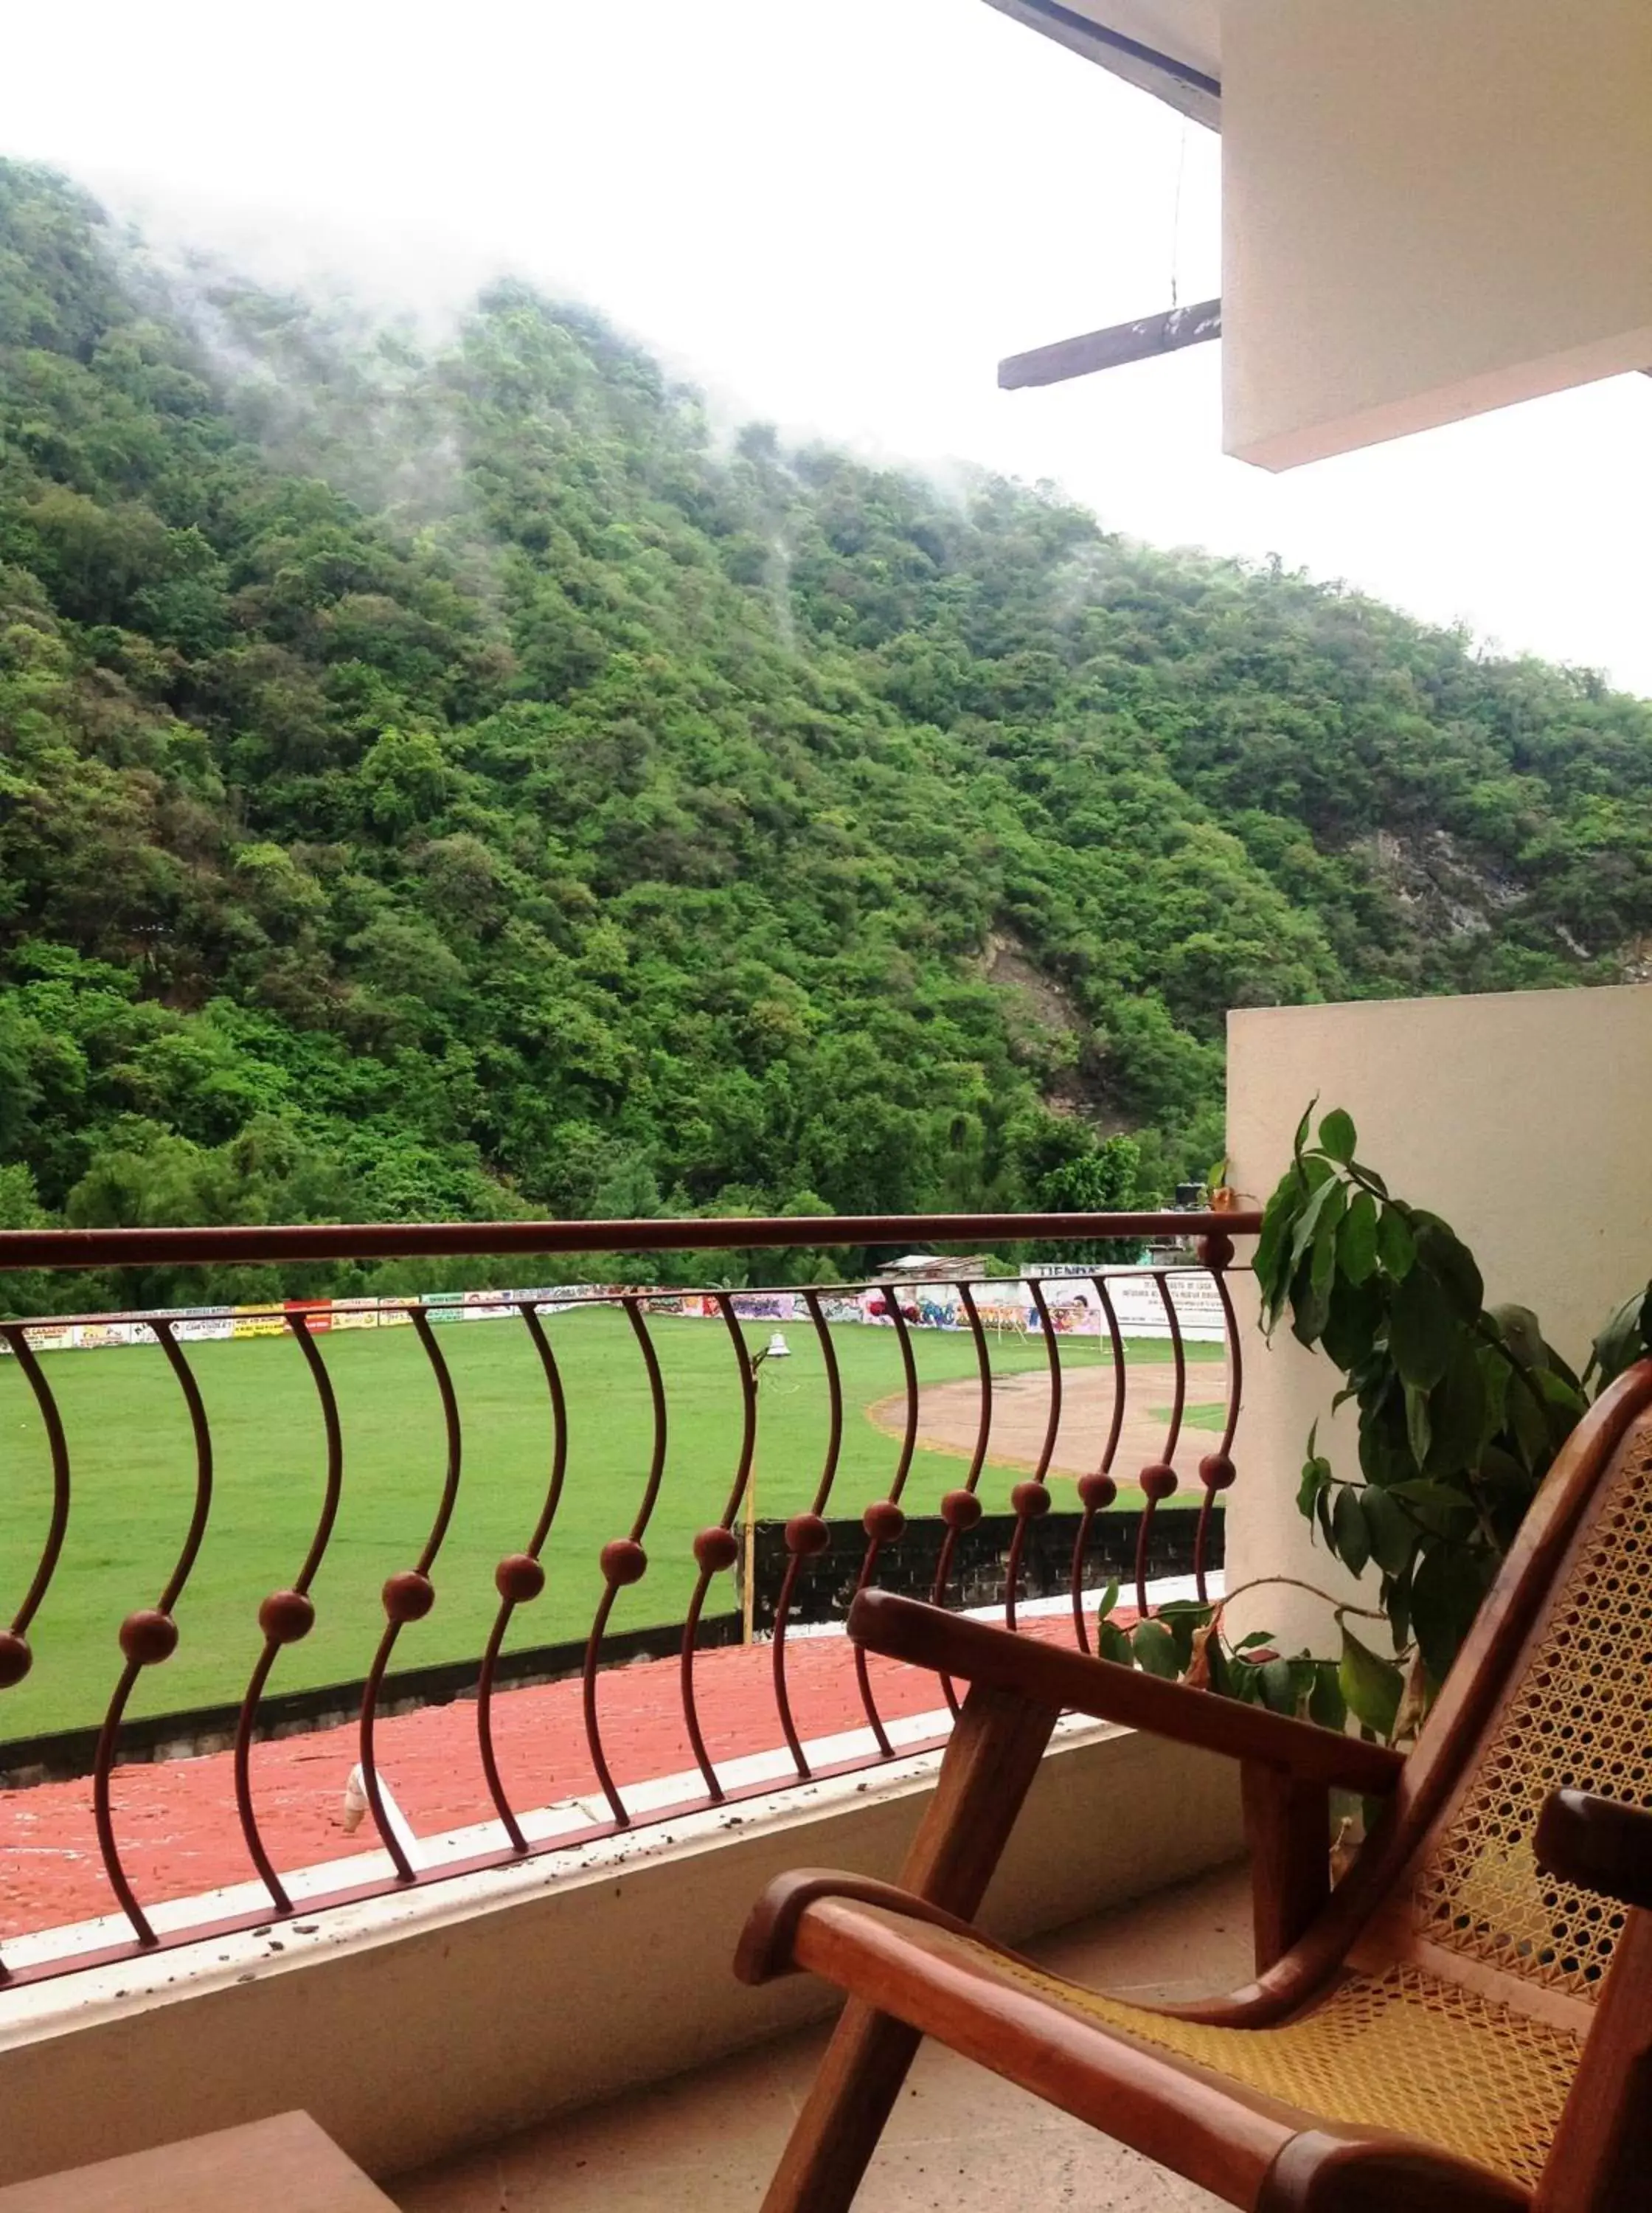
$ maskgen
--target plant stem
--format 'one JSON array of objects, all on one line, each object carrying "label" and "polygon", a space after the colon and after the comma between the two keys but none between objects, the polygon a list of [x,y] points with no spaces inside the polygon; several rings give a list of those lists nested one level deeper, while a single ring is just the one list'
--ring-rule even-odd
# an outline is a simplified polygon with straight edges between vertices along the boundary
[{"label": "plant stem", "polygon": [[1351,1613],[1373,1620],[1386,1621],[1388,1617],[1381,1611],[1348,1603],[1301,1579],[1288,1576],[1267,1576],[1253,1578],[1232,1592],[1224,1594],[1221,1605],[1223,1609],[1238,1598],[1256,1588],[1266,1587],[1288,1587],[1296,1588],[1321,1600],[1336,1612]]}]

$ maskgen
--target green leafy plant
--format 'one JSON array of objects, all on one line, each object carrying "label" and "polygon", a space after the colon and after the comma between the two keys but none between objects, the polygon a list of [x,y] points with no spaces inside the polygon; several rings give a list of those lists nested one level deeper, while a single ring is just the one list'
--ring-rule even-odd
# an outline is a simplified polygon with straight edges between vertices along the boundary
[{"label": "green leafy plant", "polygon": [[1310,1143],[1311,1108],[1296,1131],[1291,1164],[1269,1203],[1255,1259],[1266,1331],[1286,1316],[1297,1340],[1327,1355],[1346,1379],[1335,1403],[1358,1406],[1358,1477],[1338,1476],[1311,1434],[1297,1502],[1333,1556],[1357,1576],[1373,1563],[1398,1661],[1375,1653],[1342,1619],[1341,1683],[1351,1710],[1378,1735],[1392,1739],[1436,1694],[1539,1485],[1588,1404],[1581,1380],[1546,1341],[1535,1313],[1521,1305],[1485,1308],[1481,1273],[1470,1251],[1442,1217],[1399,1199],[1356,1155],[1356,1130],[1345,1111],[1327,1112]]},{"label": "green leafy plant", "polygon": [[[1356,1129],[1344,1110],[1326,1112],[1311,1138],[1312,1106],[1296,1130],[1289,1167],[1267,1204],[1254,1263],[1268,1335],[1286,1320],[1298,1341],[1330,1358],[1344,1379],[1334,1404],[1357,1406],[1357,1475],[1338,1474],[1311,1430],[1297,1499],[1328,1552],[1354,1575],[1378,1570],[1377,1606],[1332,1602],[1342,1646],[1337,1657],[1282,1657],[1265,1632],[1225,1643],[1220,1608],[1168,1608],[1129,1631],[1105,1619],[1099,1634],[1104,1655],[1341,1727],[1350,1711],[1363,1730],[1390,1743],[1411,1736],[1439,1689],[1541,1482],[1597,1389],[1652,1349],[1652,1284],[1623,1302],[1599,1334],[1582,1379],[1548,1343],[1534,1311],[1519,1304],[1485,1307],[1482,1276],[1471,1252],[1442,1217],[1392,1195],[1382,1178],[1356,1157]],[[1362,1637],[1350,1620],[1379,1624]]]},{"label": "green leafy plant", "polygon": [[1652,1352],[1652,1283],[1645,1289],[1631,1295],[1613,1313],[1594,1341],[1588,1377],[1597,1390],[1602,1389],[1634,1363]]},{"label": "green leafy plant", "polygon": [[1222,1629],[1227,1602],[1173,1601],[1127,1625],[1116,1618],[1119,1586],[1113,1582],[1104,1593],[1098,1609],[1097,1649],[1101,1657],[1293,1716],[1308,1717],[1332,1728],[1344,1728],[1349,1710],[1338,1660],[1315,1657],[1306,1651],[1288,1658],[1280,1654],[1274,1634],[1256,1630],[1231,1643]]}]

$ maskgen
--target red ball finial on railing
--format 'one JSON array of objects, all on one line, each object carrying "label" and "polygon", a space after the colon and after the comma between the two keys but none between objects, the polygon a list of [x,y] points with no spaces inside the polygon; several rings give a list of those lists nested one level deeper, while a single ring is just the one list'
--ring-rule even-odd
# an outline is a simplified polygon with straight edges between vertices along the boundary
[{"label": "red ball finial on railing", "polygon": [[619,1539],[603,1545],[600,1557],[600,1564],[605,1581],[612,1585],[626,1586],[638,1582],[647,1569],[647,1556],[641,1543],[631,1539]]},{"label": "red ball finial on railing", "polygon": [[513,1605],[530,1603],[540,1595],[546,1585],[546,1571],[541,1563],[529,1553],[508,1555],[500,1561],[495,1571],[496,1588],[502,1599]]},{"label": "red ball finial on railing", "polygon": [[269,1640],[280,1646],[297,1643],[308,1634],[315,1621],[315,1606],[307,1595],[291,1588],[271,1593],[260,1604],[258,1614],[259,1625]]},{"label": "red ball finial on railing", "polygon": [[831,1543],[831,1532],[828,1523],[818,1514],[804,1513],[791,1517],[785,1525],[784,1538],[788,1551],[800,1557],[814,1557],[826,1551]]},{"label": "red ball finial on railing", "polygon": [[694,1539],[692,1547],[695,1561],[704,1573],[711,1574],[724,1571],[734,1565],[739,1553],[739,1540],[733,1531],[717,1524],[699,1530]]},{"label": "red ball finial on railing", "polygon": [[415,1570],[393,1575],[383,1586],[381,1595],[386,1615],[393,1623],[405,1625],[426,1617],[435,1605],[436,1591],[429,1577]]},{"label": "red ball finial on railing", "polygon": [[119,1646],[128,1661],[142,1667],[164,1662],[175,1651],[180,1638],[176,1621],[168,1613],[151,1608],[136,1611],[123,1620],[119,1633]]}]

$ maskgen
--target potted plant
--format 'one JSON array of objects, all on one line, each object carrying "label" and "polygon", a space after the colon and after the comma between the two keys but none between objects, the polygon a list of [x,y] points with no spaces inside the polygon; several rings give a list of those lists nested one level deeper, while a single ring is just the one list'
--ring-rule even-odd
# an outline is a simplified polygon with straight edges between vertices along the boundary
[{"label": "potted plant", "polygon": [[1377,1568],[1376,1605],[1369,1607],[1330,1599],[1341,1641],[1336,1655],[1283,1656],[1265,1631],[1228,1643],[1222,1631],[1224,1606],[1171,1606],[1128,1631],[1105,1619],[1098,1639],[1103,1655],[1341,1728],[1350,1712],[1362,1730],[1391,1744],[1409,1739],[1439,1689],[1539,1486],[1595,1392],[1652,1346],[1652,1285],[1625,1302],[1602,1329],[1581,1379],[1547,1342],[1536,1313],[1522,1305],[1485,1306],[1481,1273],[1469,1249],[1441,1217],[1392,1195],[1380,1174],[1357,1159],[1356,1125],[1344,1110],[1326,1112],[1311,1138],[1312,1106],[1295,1131],[1291,1163],[1268,1203],[1254,1259],[1265,1333],[1286,1321],[1299,1342],[1328,1357],[1344,1379],[1334,1404],[1357,1407],[1357,1474],[1338,1474],[1310,1432],[1297,1503],[1329,1552],[1355,1575]]}]

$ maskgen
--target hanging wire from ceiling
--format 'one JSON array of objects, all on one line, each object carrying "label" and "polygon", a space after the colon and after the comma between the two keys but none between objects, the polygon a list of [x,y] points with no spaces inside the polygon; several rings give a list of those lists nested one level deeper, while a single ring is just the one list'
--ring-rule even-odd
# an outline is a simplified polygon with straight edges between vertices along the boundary
[{"label": "hanging wire from ceiling", "polygon": [[1183,190],[1186,162],[1188,122],[1184,115],[1181,121],[1173,212],[1171,242],[1170,290],[1173,312],[1180,307],[1179,285]]}]

